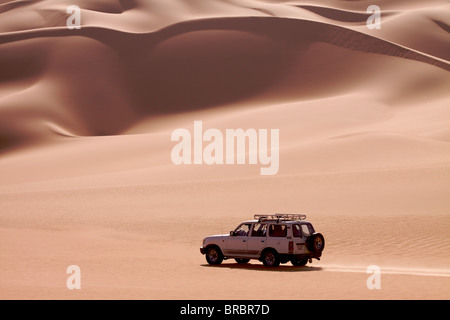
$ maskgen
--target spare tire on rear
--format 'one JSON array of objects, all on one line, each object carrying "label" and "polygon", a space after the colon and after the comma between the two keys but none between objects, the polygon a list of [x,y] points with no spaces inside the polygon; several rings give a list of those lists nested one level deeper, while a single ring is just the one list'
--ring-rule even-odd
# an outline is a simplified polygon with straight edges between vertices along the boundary
[{"label": "spare tire on rear", "polygon": [[307,241],[307,247],[311,252],[320,253],[324,250],[325,245],[325,241],[323,235],[319,233],[315,233],[309,237]]}]

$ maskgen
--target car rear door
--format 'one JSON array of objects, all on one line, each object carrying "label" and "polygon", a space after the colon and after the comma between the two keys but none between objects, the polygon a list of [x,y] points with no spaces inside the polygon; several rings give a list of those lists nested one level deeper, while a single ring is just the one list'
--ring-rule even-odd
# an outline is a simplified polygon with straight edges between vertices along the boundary
[{"label": "car rear door", "polygon": [[292,230],[294,245],[294,254],[300,254],[305,253],[306,249],[306,237],[303,236],[302,229],[300,224],[293,224],[292,226]]},{"label": "car rear door", "polygon": [[288,243],[287,238],[287,228],[286,224],[282,224],[274,223],[275,224],[269,224],[268,227],[267,248],[268,247],[274,248],[278,253],[288,253],[289,251]]}]

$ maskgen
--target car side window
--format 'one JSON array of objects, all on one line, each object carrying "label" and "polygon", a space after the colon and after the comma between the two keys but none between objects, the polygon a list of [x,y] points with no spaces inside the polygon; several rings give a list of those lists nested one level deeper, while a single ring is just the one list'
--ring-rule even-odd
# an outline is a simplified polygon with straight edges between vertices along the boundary
[{"label": "car side window", "polygon": [[263,224],[258,223],[254,224],[251,235],[253,237],[264,237],[266,236],[267,224]]},{"label": "car side window", "polygon": [[286,225],[282,225],[272,224],[269,227],[269,236],[272,237],[286,237],[287,235],[287,229]]},{"label": "car side window", "polygon": [[302,232],[305,237],[307,237],[311,235],[312,234],[310,229],[307,224],[302,224],[301,227]]},{"label": "car side window", "polygon": [[248,236],[251,224],[242,224],[235,230],[234,235],[237,236]]},{"label": "car side window", "polygon": [[293,226],[293,236],[296,237],[300,237],[301,239],[302,235],[302,234],[300,226],[301,225],[295,224]]}]

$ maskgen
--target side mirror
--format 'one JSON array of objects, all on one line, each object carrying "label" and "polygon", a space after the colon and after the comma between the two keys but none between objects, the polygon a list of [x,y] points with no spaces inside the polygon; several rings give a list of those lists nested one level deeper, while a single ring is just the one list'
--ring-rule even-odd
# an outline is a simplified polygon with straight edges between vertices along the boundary
[{"label": "side mirror", "polygon": [[235,236],[234,231],[230,231],[230,236],[234,236],[234,234]]}]

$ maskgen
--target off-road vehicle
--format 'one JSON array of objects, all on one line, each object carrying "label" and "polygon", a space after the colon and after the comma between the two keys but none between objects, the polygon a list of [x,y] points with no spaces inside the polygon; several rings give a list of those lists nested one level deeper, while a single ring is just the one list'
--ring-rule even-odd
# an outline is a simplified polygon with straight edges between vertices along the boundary
[{"label": "off-road vehicle", "polygon": [[302,214],[275,214],[273,215],[255,215],[254,220],[244,221],[233,231],[229,234],[209,236],[204,239],[200,252],[205,255],[208,263],[212,265],[216,265],[220,264],[227,259],[235,259],[236,263],[243,264],[247,263],[252,259],[262,261],[265,266],[274,267],[279,266],[280,263],[286,263],[290,261],[294,266],[304,266],[314,258],[319,260],[325,247],[325,240],[322,234],[316,233],[311,223],[306,221],[306,215]]}]

